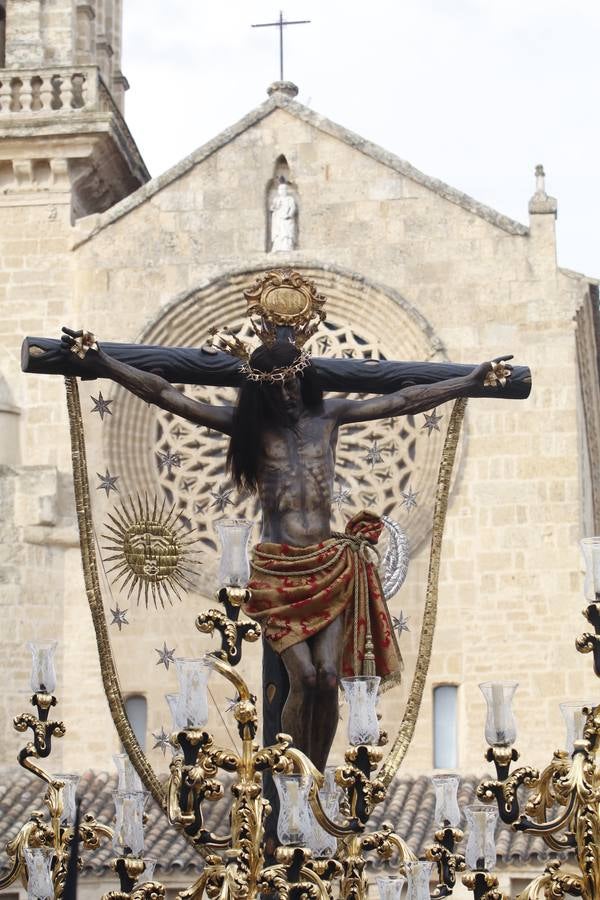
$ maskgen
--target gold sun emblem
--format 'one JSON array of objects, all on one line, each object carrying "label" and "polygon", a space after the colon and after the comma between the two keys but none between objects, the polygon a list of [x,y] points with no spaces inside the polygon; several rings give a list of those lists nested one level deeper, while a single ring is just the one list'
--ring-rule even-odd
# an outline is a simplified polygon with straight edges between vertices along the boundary
[{"label": "gold sun emblem", "polygon": [[115,573],[111,581],[122,590],[128,587],[127,600],[137,591],[136,599],[139,606],[142,595],[147,609],[150,596],[156,609],[159,601],[164,609],[166,599],[172,605],[172,593],[180,600],[192,585],[191,578],[196,572],[193,562],[199,553],[191,547],[199,540],[191,534],[173,506],[166,512],[164,499],[160,509],[156,496],[151,509],[147,496],[144,503],[138,495],[136,503],[130,498],[117,506],[108,515],[111,524],[105,523],[106,533],[101,536],[109,543],[101,548],[112,554],[102,558],[105,564],[115,563],[107,571],[107,575]]}]

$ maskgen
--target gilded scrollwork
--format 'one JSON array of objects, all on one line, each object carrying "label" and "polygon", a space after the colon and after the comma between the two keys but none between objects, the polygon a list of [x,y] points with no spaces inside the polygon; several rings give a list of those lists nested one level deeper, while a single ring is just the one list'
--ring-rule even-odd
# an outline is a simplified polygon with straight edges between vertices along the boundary
[{"label": "gilded scrollwork", "polygon": [[[49,823],[43,811],[34,811],[16,835],[5,847],[10,861],[10,869],[0,880],[0,891],[9,886],[19,877],[27,886],[27,870],[25,862],[25,850],[44,847],[53,850],[55,855],[52,874],[55,898],[61,898],[64,891],[67,868],[67,860],[75,840],[86,849],[94,849],[99,846],[102,838],[112,838],[112,829],[99,823],[89,814],[77,825],[77,835],[73,827],[60,825],[64,809],[63,796],[64,782],[55,779],[32,760],[48,758],[52,749],[52,737],[61,737],[67,732],[63,721],[49,721],[49,711],[58,704],[55,696],[41,692],[33,695],[31,702],[37,709],[37,716],[28,712],[17,715],[13,721],[14,729],[22,734],[30,728],[34,736],[17,755],[21,766],[31,772],[47,785],[44,801]],[[76,865],[81,866],[79,858]]]},{"label": "gilded scrollwork", "polygon": [[574,874],[561,872],[561,861],[552,859],[547,865],[543,874],[534,878],[528,886],[517,896],[516,900],[560,900],[567,895],[574,896],[582,896],[583,890],[581,878]]},{"label": "gilded scrollwork", "polygon": [[196,627],[202,633],[213,634],[216,629],[221,636],[221,650],[217,652],[223,660],[233,666],[239,663],[241,659],[241,649],[242,641],[254,642],[260,638],[261,632],[260,626],[253,622],[247,622],[239,623],[231,620],[225,614],[218,610],[211,609],[205,613],[200,614],[196,620]]},{"label": "gilded scrollwork", "polygon": [[564,801],[558,798],[556,790],[556,780],[568,773],[571,765],[571,758],[563,751],[556,751],[550,764],[541,773],[535,790],[530,795],[525,806],[525,814],[539,822],[546,822],[546,811]]},{"label": "gilded scrollwork", "polygon": [[103,895],[101,900],[164,900],[166,893],[164,886],[157,882],[146,882],[129,893],[121,891],[111,891]]},{"label": "gilded scrollwork", "polygon": [[521,816],[517,792],[519,787],[523,786],[529,788],[535,787],[539,779],[539,772],[534,767],[522,767],[517,770],[504,781],[500,781],[492,779],[484,779],[477,788],[477,797],[483,802],[490,802],[496,798],[500,817],[506,824],[512,824],[518,821]]},{"label": "gilded scrollwork", "polygon": [[426,858],[436,864],[438,875],[437,885],[431,891],[431,899],[436,900],[451,895],[456,883],[457,874],[466,870],[466,864],[464,856],[455,852],[456,844],[460,843],[464,837],[463,832],[458,828],[447,827],[436,831],[434,835],[435,843],[426,850]]},{"label": "gilded scrollwork", "polygon": [[365,834],[360,839],[360,847],[362,851],[375,851],[381,860],[389,861],[396,854],[400,865],[407,861],[414,861],[418,859],[405,840],[395,833],[391,825],[384,823],[378,831]]},{"label": "gilded scrollwork", "polygon": [[339,767],[336,771],[336,783],[346,791],[348,797],[350,817],[363,824],[367,822],[375,806],[385,799],[386,787],[381,779],[371,779],[371,774],[381,760],[382,754],[378,748],[363,745],[351,748],[345,753],[346,766]]},{"label": "gilded scrollwork", "polygon": [[462,879],[463,884],[471,891],[473,892],[475,900],[508,900],[503,893],[497,890],[498,884],[498,878],[491,873],[483,871],[476,871],[472,872],[467,872]]},{"label": "gilded scrollwork", "polygon": [[31,728],[33,735],[33,741],[28,743],[20,752],[18,758],[19,764],[50,784],[51,780],[43,770],[32,762],[33,759],[43,759],[48,757],[51,753],[53,737],[60,738],[64,736],[66,729],[63,721],[48,721],[49,710],[57,703],[56,698],[47,694],[37,693],[32,696],[31,704],[37,707],[38,713],[37,717],[31,713],[22,713],[14,718],[13,725],[18,732],[25,732]]},{"label": "gilded scrollwork", "polygon": [[44,822],[43,812],[34,811],[31,815],[29,821],[23,825],[17,834],[6,846],[6,852],[11,862],[9,870],[0,880],[0,891],[9,886],[20,877],[25,877],[25,860],[24,851],[28,846],[33,848],[52,845],[54,834],[52,828]]},{"label": "gilded scrollwork", "polygon": [[258,773],[268,769],[278,774],[288,774],[292,772],[294,767],[293,760],[286,755],[292,743],[292,739],[290,735],[282,733],[277,735],[277,742],[273,745],[260,749],[253,754],[253,766]]}]

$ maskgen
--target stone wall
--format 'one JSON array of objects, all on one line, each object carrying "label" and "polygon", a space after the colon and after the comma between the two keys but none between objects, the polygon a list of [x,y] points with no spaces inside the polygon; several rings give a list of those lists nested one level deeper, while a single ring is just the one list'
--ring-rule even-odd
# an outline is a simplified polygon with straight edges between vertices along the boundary
[{"label": "stone wall", "polygon": [[[582,599],[578,551],[579,523],[576,363],[573,318],[587,291],[584,279],[563,276],[556,268],[553,215],[532,215],[530,232],[428,180],[334,128],[290,105],[248,122],[220,145],[217,141],[100,217],[88,217],[71,230],[61,211],[52,219],[28,208],[14,210],[5,255],[15,263],[2,277],[7,316],[2,323],[3,372],[22,412],[23,464],[68,470],[68,433],[61,380],[18,374],[18,342],[24,334],[58,335],[61,324],[86,325],[103,339],[134,341],[177,297],[227,275],[275,265],[338,267],[397,292],[428,321],[452,361],[473,363],[506,352],[533,369],[534,389],[528,401],[473,400],[468,407],[458,471],[450,504],[440,586],[438,623],[431,672],[415,737],[405,769],[424,772],[432,768],[431,692],[434,684],[459,684],[459,767],[464,771],[482,771],[484,709],[477,682],[500,676],[522,682],[515,706],[522,730],[519,745],[527,762],[540,765],[563,740],[557,702],[594,691],[590,662],[572,650]],[[64,713],[74,737],[65,743],[65,765],[79,766],[84,746],[87,765],[104,768],[117,745],[101,695],[92,635],[74,542],[46,550],[56,565],[58,583],[52,615],[64,637]],[[174,675],[155,665],[163,640],[182,655],[193,655],[208,642],[193,632],[192,621],[207,596],[158,612],[131,609],[131,629],[111,632],[124,690],[149,696],[149,733],[169,724],[162,695],[175,686]],[[280,154],[285,154],[300,202],[299,249],[289,254],[265,255],[265,190]],[[411,630],[400,638],[406,665],[405,687],[382,700],[383,722],[394,735],[415,663],[428,557],[427,546],[419,547],[412,562],[408,580],[394,606],[405,610]],[[93,489],[105,456],[99,422],[89,431]],[[26,574],[31,586],[22,614],[30,626],[36,611],[33,593],[47,581],[43,569]],[[243,668],[257,690],[260,676],[257,650],[250,648]],[[110,397],[114,389],[104,384],[82,387],[85,409],[99,386]],[[3,479],[14,508],[17,475]],[[217,714],[211,721],[221,740],[230,741]],[[150,757],[163,772],[166,762],[157,749]],[[214,697],[223,704],[228,691],[218,687]],[[356,305],[356,322],[370,310]],[[122,608],[131,604],[115,595]]]}]

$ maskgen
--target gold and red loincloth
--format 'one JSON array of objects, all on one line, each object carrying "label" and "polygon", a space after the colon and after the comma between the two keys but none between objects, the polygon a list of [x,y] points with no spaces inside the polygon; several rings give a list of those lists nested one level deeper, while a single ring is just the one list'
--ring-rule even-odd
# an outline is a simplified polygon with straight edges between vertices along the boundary
[{"label": "gold and red loincloth", "polygon": [[348,522],[344,534],[334,534],[331,538],[307,547],[294,547],[286,544],[260,543],[254,548],[251,580],[248,585],[252,596],[244,607],[245,613],[261,624],[265,636],[277,654],[315,635],[340,615],[344,615],[344,635],[341,670],[342,677],[363,673],[365,646],[370,635],[373,645],[376,672],[384,681],[399,681],[402,662],[374,560],[376,554],[372,547],[377,543],[383,527],[381,519],[372,513],[363,510]]}]

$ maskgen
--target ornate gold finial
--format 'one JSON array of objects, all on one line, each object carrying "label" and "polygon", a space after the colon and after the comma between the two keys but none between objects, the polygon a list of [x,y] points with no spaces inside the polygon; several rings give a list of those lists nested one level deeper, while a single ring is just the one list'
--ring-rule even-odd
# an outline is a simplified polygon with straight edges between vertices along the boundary
[{"label": "ornate gold finial", "polygon": [[210,336],[206,343],[207,346],[212,347],[216,337],[218,340],[220,349],[247,362],[249,359],[251,352],[250,346],[233,334],[227,326],[220,328],[214,325],[209,331]]},{"label": "ornate gold finial", "polygon": [[315,332],[325,317],[324,305],[327,299],[318,292],[314,282],[307,280],[299,273],[289,269],[273,270],[258,278],[252,287],[243,292],[248,305],[247,313],[251,320],[254,331],[263,343],[272,343],[275,338],[275,330],[277,326],[288,326],[294,331],[294,343],[301,348]]},{"label": "ornate gold finial", "polygon": [[[307,280],[299,273],[288,268],[270,271],[258,278],[252,286],[244,291],[244,297],[248,305],[247,311],[253,330],[263,344],[270,346],[278,339],[277,328],[286,327],[290,329],[288,340],[300,350],[325,318],[324,306],[327,299],[318,292],[314,282]],[[300,374],[310,363],[310,357],[303,351],[293,364],[267,373],[252,369],[249,363],[252,348],[230,331],[227,327],[220,328],[212,327],[206,346],[212,346],[217,341],[219,348],[241,359],[244,364],[240,369],[248,380],[257,381],[280,382]]]}]

